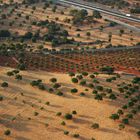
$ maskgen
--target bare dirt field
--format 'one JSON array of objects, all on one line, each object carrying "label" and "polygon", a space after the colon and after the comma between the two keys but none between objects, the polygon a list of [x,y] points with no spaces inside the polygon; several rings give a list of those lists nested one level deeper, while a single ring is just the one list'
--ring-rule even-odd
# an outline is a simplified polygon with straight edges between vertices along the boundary
[{"label": "bare dirt field", "polygon": [[[111,120],[109,117],[111,114],[116,112],[127,100],[121,101],[123,94],[118,93],[116,85],[123,82],[130,83],[128,82],[132,80],[133,76],[128,75],[128,76],[122,74],[120,79],[108,84],[105,81],[106,78],[111,76],[105,75],[99,75],[96,77],[104,87],[112,88],[113,91],[116,95],[119,94],[117,100],[102,99],[104,101],[98,101],[94,99],[94,95],[91,94],[92,90],[83,86],[77,84],[73,84],[70,77],[66,74],[51,73],[40,71],[30,71],[20,72],[23,77],[22,81],[18,81],[13,77],[9,77],[6,75],[7,71],[13,70],[9,68],[0,67],[0,84],[4,81],[8,82],[9,86],[5,88],[0,87],[0,95],[4,97],[3,101],[0,102],[0,140],[45,140],[43,139],[51,140],[74,140],[73,134],[78,134],[81,136],[77,139],[84,140],[91,140],[91,138],[95,138],[97,140],[138,140],[136,133],[140,128],[139,121],[140,114],[139,113],[130,121],[130,125],[126,125],[125,129],[121,130],[118,129],[118,125],[121,120],[115,121]],[[64,96],[59,96],[39,89],[30,85],[30,81],[38,79],[42,79],[42,80],[46,87],[52,87],[49,79],[55,77],[61,85],[60,89],[64,94]],[[72,120],[66,120],[64,117],[65,113],[70,113],[74,110],[78,113],[74,115]],[[4,136],[4,130],[11,129],[11,136]],[[97,129],[91,128],[92,123],[97,123],[101,126]],[[73,88],[78,88],[78,93],[73,94],[69,92]],[[79,92],[86,92],[84,97],[79,96]],[[63,135],[65,130],[69,131],[69,135]],[[61,116],[55,115],[59,112],[63,113]],[[62,125],[62,121],[64,121],[66,125]],[[47,101],[51,104],[46,104]],[[36,111],[38,114],[34,115]]]}]

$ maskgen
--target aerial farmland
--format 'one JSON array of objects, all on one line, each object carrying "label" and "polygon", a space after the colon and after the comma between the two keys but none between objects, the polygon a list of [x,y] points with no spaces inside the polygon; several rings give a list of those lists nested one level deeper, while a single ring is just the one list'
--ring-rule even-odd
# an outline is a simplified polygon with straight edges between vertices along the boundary
[{"label": "aerial farmland", "polygon": [[140,7],[140,2],[137,0],[120,0],[116,1],[104,0],[36,0],[0,0],[0,140],[93,140],[140,140]]}]

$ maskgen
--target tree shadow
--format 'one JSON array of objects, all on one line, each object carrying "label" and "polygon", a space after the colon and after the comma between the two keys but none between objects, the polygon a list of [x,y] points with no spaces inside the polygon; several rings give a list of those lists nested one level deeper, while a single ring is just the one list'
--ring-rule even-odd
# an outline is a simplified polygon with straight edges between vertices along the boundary
[{"label": "tree shadow", "polygon": [[83,136],[80,136],[79,139],[82,140],[89,140],[89,139]]},{"label": "tree shadow", "polygon": [[85,115],[78,115],[83,118],[94,119],[94,117]]},{"label": "tree shadow", "polygon": [[54,120],[54,118],[53,117],[45,116],[39,116],[43,119],[50,120]]},{"label": "tree shadow", "polygon": [[1,114],[0,117],[1,117],[0,122],[0,124],[8,128],[10,128],[14,129],[18,131],[29,131],[29,128],[27,127],[27,123],[24,121],[20,119],[16,118],[16,120],[15,121],[11,121],[11,118],[16,117],[11,115],[5,114]]},{"label": "tree shadow", "polygon": [[140,114],[137,114],[137,118],[134,119],[130,121],[130,126],[139,130],[140,130]]},{"label": "tree shadow", "polygon": [[65,87],[73,88],[75,86],[73,84],[63,83],[61,84]]},{"label": "tree shadow", "polygon": [[88,120],[77,118],[73,118],[73,122],[75,123],[82,124],[91,124],[93,122]]},{"label": "tree shadow", "polygon": [[119,132],[117,132],[114,130],[107,128],[99,128],[99,130],[107,133],[119,134]]},{"label": "tree shadow", "polygon": [[62,108],[62,106],[58,105],[54,105],[50,104],[49,106],[51,107],[58,108]]},{"label": "tree shadow", "polygon": [[46,129],[48,130],[48,131],[57,133],[58,132],[63,132],[63,129],[55,127],[51,128]]},{"label": "tree shadow", "polygon": [[18,136],[14,138],[16,139],[14,140],[31,140],[31,139],[23,137],[24,136]]},{"label": "tree shadow", "polygon": [[73,129],[77,129],[80,128],[74,125],[68,125],[68,127]]},{"label": "tree shadow", "polygon": [[76,99],[78,98],[74,96],[69,94],[65,94],[64,97],[70,99]]}]

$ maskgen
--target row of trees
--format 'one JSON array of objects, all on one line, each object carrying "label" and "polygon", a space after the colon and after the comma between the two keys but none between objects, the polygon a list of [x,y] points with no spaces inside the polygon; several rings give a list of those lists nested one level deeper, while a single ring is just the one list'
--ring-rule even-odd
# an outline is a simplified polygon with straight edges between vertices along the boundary
[{"label": "row of trees", "polygon": [[[73,24],[79,25],[77,24],[81,24],[85,21],[84,20],[88,18],[88,14],[87,10],[84,9],[80,10],[74,9],[70,11],[70,15],[73,16],[73,20],[72,18]],[[92,17],[95,18],[102,18],[101,14],[99,14],[101,13],[97,11],[93,11],[93,13]]]},{"label": "row of trees", "polygon": [[0,30],[0,37],[10,37],[11,35],[10,31],[8,30]]},{"label": "row of trees", "polygon": [[133,13],[140,14],[140,7],[137,7],[133,9],[130,9],[130,12]]}]

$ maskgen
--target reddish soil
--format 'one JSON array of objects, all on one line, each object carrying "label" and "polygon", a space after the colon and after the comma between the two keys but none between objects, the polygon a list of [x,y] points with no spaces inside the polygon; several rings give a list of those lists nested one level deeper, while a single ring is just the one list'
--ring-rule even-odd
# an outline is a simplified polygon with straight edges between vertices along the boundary
[{"label": "reddish soil", "polygon": [[[58,72],[62,73],[73,72],[84,72],[82,71],[93,72],[98,71],[100,67],[105,66],[110,66],[114,67],[116,71],[120,71],[136,75],[140,76],[140,63],[139,58],[138,60],[140,54],[138,50],[134,50],[132,51],[128,51],[105,53],[97,53],[93,54],[89,53],[79,54],[80,53],[62,54],[51,54],[43,56],[38,54],[29,54],[29,53],[25,55],[24,62],[29,70],[42,70],[50,72]],[[12,57],[1,56],[0,59],[1,60],[0,63],[1,66],[5,66],[16,67],[18,63],[17,59]]]},{"label": "reddish soil", "polygon": [[18,63],[17,62],[15,58],[13,57],[4,56],[0,56],[0,66],[7,66],[12,67],[16,67]]}]

